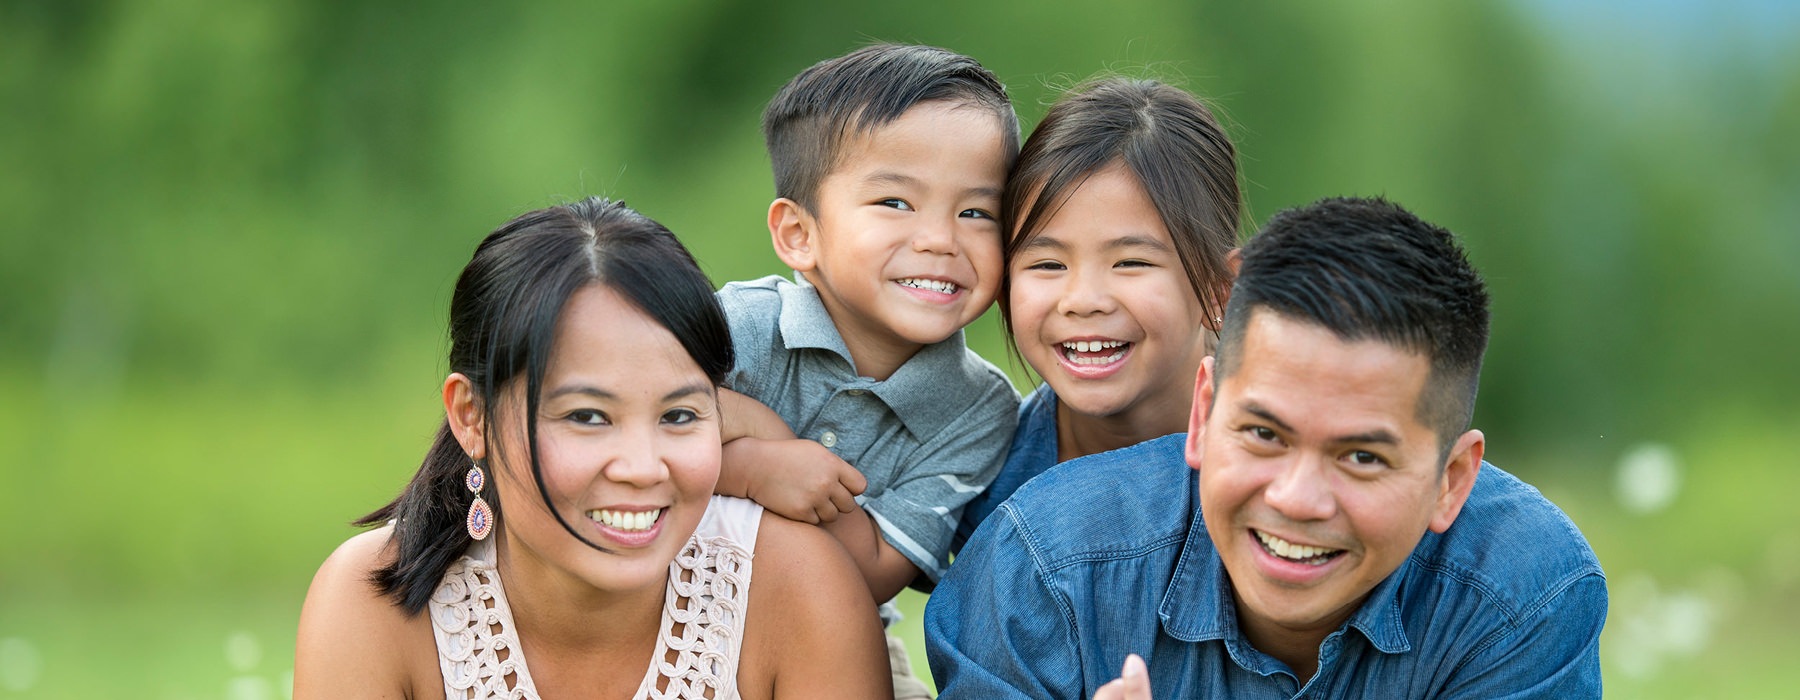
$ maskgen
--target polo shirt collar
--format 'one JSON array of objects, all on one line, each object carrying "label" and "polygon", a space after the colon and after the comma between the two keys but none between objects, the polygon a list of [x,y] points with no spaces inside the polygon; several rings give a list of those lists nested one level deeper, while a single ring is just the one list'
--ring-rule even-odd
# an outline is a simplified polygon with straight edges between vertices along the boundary
[{"label": "polo shirt collar", "polygon": [[[946,428],[967,406],[944,406],[944,398],[955,393],[934,390],[935,385],[961,377],[964,345],[962,330],[944,341],[924,346],[884,381],[854,376],[843,388],[865,388],[885,402],[910,432],[921,437],[935,435]],[[842,359],[846,368],[853,368],[854,364],[846,345],[814,287],[796,272],[795,285],[780,285],[781,308],[778,323],[782,341],[790,351],[805,348],[834,353]]]},{"label": "polo shirt collar", "polygon": [[[1179,560],[1159,611],[1165,633],[1174,638],[1190,642],[1209,640],[1245,640],[1238,622],[1228,574],[1206,530],[1198,506],[1192,506],[1192,522]],[[1409,652],[1412,648],[1403,626],[1399,596],[1401,582],[1412,563],[1410,558],[1374,588],[1369,596],[1347,622],[1348,626],[1361,632],[1376,649],[1389,654]],[[1190,489],[1197,487],[1196,479],[1190,478]]]}]

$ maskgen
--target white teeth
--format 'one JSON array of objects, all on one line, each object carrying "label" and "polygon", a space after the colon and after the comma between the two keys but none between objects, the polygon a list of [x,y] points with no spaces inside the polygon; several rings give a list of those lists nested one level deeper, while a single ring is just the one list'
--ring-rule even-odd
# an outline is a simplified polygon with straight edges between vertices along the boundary
[{"label": "white teeth", "polygon": [[[1073,364],[1082,365],[1102,365],[1116,362],[1124,356],[1123,348],[1130,344],[1124,341],[1111,340],[1101,341],[1068,341],[1061,344],[1064,350],[1064,357]],[[1107,350],[1118,350],[1108,355],[1099,357],[1089,357],[1078,354],[1101,352]]]},{"label": "white teeth", "polygon": [[1078,352],[1098,352],[1104,350],[1122,347],[1126,345],[1126,341],[1110,340],[1104,341],[1069,341],[1062,344],[1065,348]]},{"label": "white teeth", "polygon": [[951,282],[919,278],[906,278],[898,280],[900,285],[929,290],[947,294],[953,294],[958,290],[958,286]]},{"label": "white teeth", "polygon": [[1267,550],[1281,558],[1298,561],[1307,561],[1317,559],[1339,551],[1331,549],[1294,544],[1273,535],[1257,530],[1256,534]]},{"label": "white teeth", "polygon": [[640,511],[634,512],[605,509],[588,510],[587,516],[592,520],[616,529],[627,531],[642,531],[648,529],[657,522],[665,509],[659,509],[652,511]]}]

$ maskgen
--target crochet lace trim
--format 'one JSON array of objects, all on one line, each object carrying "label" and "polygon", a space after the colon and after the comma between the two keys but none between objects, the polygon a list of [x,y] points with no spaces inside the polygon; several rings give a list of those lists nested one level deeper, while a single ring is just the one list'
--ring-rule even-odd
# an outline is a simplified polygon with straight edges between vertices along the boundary
[{"label": "crochet lace trim", "polygon": [[[641,700],[729,700],[737,697],[736,674],[751,575],[751,554],[731,538],[693,536],[671,563],[654,659],[635,697]],[[473,556],[463,556],[449,568],[429,604],[447,698],[533,700],[539,699],[522,654],[511,612],[492,562]]]}]

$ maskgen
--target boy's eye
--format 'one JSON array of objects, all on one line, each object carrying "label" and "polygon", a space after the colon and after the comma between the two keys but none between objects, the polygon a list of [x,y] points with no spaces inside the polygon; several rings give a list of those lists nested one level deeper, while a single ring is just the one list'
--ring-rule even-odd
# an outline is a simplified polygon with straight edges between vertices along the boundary
[{"label": "boy's eye", "polygon": [[606,415],[598,411],[586,409],[582,409],[570,412],[567,417],[571,421],[587,425],[607,425],[611,423]]},{"label": "boy's eye", "polygon": [[662,417],[662,423],[674,425],[684,425],[695,422],[698,418],[698,414],[694,410],[685,409],[676,409],[666,412]]},{"label": "boy's eye", "polygon": [[959,213],[959,217],[968,218],[973,218],[991,220],[996,220],[993,214],[985,210],[974,208],[964,210]]},{"label": "boy's eye", "polygon": [[878,201],[879,205],[897,209],[904,211],[910,211],[913,209],[909,203],[904,200],[897,198],[886,198]]}]

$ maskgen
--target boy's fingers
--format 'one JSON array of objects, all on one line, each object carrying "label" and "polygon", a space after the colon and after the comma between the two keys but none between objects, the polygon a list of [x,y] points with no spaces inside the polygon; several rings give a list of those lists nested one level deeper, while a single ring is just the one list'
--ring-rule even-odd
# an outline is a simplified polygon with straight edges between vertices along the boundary
[{"label": "boy's fingers", "polygon": [[857,509],[857,505],[854,499],[854,495],[844,488],[835,488],[830,491],[830,501],[839,513],[850,513]]},{"label": "boy's fingers", "polygon": [[860,495],[866,490],[867,480],[865,476],[846,464],[844,469],[840,471],[839,482],[853,495]]}]

